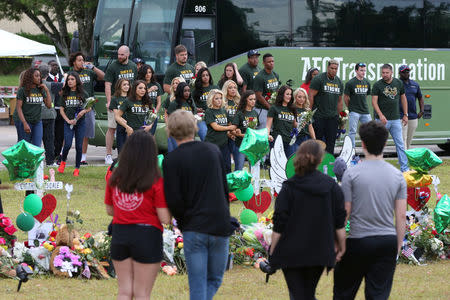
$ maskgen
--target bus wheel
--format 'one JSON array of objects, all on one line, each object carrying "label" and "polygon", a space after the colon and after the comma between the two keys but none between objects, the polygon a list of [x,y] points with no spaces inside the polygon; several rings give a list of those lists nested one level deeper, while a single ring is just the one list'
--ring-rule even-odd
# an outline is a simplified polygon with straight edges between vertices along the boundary
[{"label": "bus wheel", "polygon": [[444,144],[438,144],[437,146],[441,149],[447,152],[450,152],[450,142],[448,142]]}]

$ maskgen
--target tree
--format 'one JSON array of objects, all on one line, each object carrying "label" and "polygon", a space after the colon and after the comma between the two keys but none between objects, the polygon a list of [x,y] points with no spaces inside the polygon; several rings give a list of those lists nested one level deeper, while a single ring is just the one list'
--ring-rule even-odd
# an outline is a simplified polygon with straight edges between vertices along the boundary
[{"label": "tree", "polygon": [[20,21],[23,14],[27,15],[45,35],[51,38],[57,48],[68,58],[70,49],[70,38],[67,29],[67,22],[72,21],[77,23],[80,45],[80,50],[84,53],[90,53],[92,41],[94,20],[98,3],[98,0],[0,0],[0,19],[4,19]]}]

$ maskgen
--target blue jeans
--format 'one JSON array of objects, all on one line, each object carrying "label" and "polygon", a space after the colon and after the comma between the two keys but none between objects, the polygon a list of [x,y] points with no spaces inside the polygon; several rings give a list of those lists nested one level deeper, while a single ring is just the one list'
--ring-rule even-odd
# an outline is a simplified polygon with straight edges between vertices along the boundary
[{"label": "blue jeans", "polygon": [[229,249],[229,237],[215,236],[207,234],[190,231],[183,232],[184,248],[184,252],[186,260],[190,293],[190,300],[211,300],[222,283],[222,278],[226,268]]},{"label": "blue jeans", "polygon": [[40,147],[42,142],[43,134],[43,130],[42,121],[36,122],[38,123],[32,124],[27,122],[28,126],[30,127],[31,131],[29,134],[24,131],[24,127],[22,121],[18,121],[14,123],[16,128],[18,138],[18,142],[22,140],[24,140],[36,146]]},{"label": "blue jeans", "polygon": [[168,139],[168,152],[170,152],[174,150],[178,147],[176,142],[174,138],[169,136]]},{"label": "blue jeans", "polygon": [[73,138],[75,135],[75,146],[76,152],[75,167],[80,168],[81,157],[82,153],[82,149],[83,139],[85,135],[85,119],[83,118],[78,120],[76,125],[73,126],[73,129],[70,129],[70,125],[66,122],[64,124],[64,146],[62,156],[62,161],[66,161],[70,149],[72,145]]},{"label": "blue jeans", "polygon": [[400,169],[403,173],[404,172],[409,170],[408,164],[408,160],[406,155],[404,145],[402,133],[402,124],[400,119],[396,119],[398,120],[387,120],[387,122],[385,126],[390,133],[394,141],[396,147],[396,151],[398,156],[398,160],[400,165]]},{"label": "blue jeans", "polygon": [[155,120],[153,124],[151,130],[150,128],[150,132],[154,137],[157,128],[158,120]]},{"label": "blue jeans", "polygon": [[366,123],[372,120],[370,114],[362,114],[355,112],[350,112],[349,115],[349,138],[350,136],[352,142],[352,146],[355,147],[355,137],[358,127],[358,122],[362,123],[360,124]]},{"label": "blue jeans", "polygon": [[293,145],[294,147],[294,153],[296,153],[296,152],[299,147],[303,142],[308,140],[312,138],[308,135],[304,135],[301,137],[297,137],[295,144]]},{"label": "blue jeans", "polygon": [[118,154],[120,154],[122,148],[125,143],[127,138],[127,134],[125,128],[122,126],[118,124],[116,130],[116,143]]},{"label": "blue jeans", "polygon": [[228,146],[228,142],[227,144],[225,144],[220,147],[219,148],[222,154],[222,158],[224,163],[226,174],[230,173],[231,171],[231,160],[230,151]]},{"label": "blue jeans", "polygon": [[238,170],[242,170],[244,162],[244,156],[243,154],[239,152],[239,148],[236,144],[234,140],[230,139],[228,139],[228,146],[230,154],[234,155],[233,156],[234,161],[235,165],[235,171]]},{"label": "blue jeans", "polygon": [[207,126],[205,121],[200,121],[202,122],[197,122],[198,130],[198,135],[202,142],[203,140],[204,142],[207,132]]}]

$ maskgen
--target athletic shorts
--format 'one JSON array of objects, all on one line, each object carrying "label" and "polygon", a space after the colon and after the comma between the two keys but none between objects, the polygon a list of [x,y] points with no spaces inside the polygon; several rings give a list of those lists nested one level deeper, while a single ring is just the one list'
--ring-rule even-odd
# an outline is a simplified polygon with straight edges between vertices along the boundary
[{"label": "athletic shorts", "polygon": [[144,224],[112,224],[111,259],[121,261],[130,257],[135,261],[142,263],[158,263],[162,261],[163,255],[162,232],[157,228],[153,226]]},{"label": "athletic shorts", "polygon": [[117,126],[117,124],[115,120],[114,114],[115,113],[109,110],[107,110],[108,120],[108,128],[113,128],[114,130]]},{"label": "athletic shorts", "polygon": [[95,112],[96,111],[92,110],[85,114],[85,137],[90,139],[95,138]]}]

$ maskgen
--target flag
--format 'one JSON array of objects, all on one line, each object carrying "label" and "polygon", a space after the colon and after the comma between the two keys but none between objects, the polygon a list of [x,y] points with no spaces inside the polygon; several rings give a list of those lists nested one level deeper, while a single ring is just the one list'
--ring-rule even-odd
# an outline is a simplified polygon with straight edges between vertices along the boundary
[{"label": "flag", "polygon": [[84,269],[82,273],[82,275],[89,279],[90,279],[91,275],[90,269],[89,268],[86,262],[84,265]]},{"label": "flag", "polygon": [[402,253],[405,257],[409,258],[414,252],[414,251],[411,247],[407,247],[407,245],[402,251]]}]

